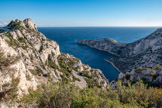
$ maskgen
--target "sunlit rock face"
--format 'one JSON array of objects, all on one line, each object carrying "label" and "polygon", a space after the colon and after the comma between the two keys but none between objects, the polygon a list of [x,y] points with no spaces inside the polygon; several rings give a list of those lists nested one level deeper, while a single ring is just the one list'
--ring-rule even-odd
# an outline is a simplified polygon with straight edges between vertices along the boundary
[{"label": "sunlit rock face", "polygon": [[87,80],[94,82],[97,86],[102,87],[106,87],[109,81],[105,77],[100,70],[91,68],[90,66],[84,64],[78,59],[69,54],[61,53],[59,49],[59,45],[54,41],[47,39],[43,34],[38,31],[36,26],[31,19],[25,19],[24,21],[20,20],[11,21],[6,27],[2,28],[0,36],[0,93],[4,93],[11,90],[16,90],[15,93],[17,93],[19,98],[24,94],[28,94],[28,89],[32,89],[36,90],[38,85],[45,83],[51,82],[68,81],[72,84],[78,85],[81,89],[91,85]]},{"label": "sunlit rock face", "polygon": [[140,80],[142,80],[146,83],[150,85],[148,86],[154,86],[162,88],[162,66],[158,65],[154,66],[156,67],[148,68],[149,67],[133,69],[131,72],[121,73],[119,75],[118,80],[114,80],[115,81],[111,82],[111,87],[114,88],[117,86],[117,81],[119,80],[122,81],[123,84],[134,83]]},{"label": "sunlit rock face", "polygon": [[26,18],[23,22],[27,28],[37,31],[36,23],[35,25],[32,20],[29,18],[27,20]]},{"label": "sunlit rock face", "polygon": [[37,27],[36,24],[31,20],[33,19],[28,18],[22,21],[22,20],[15,19],[17,20],[14,21],[12,21],[6,26],[10,28],[19,27],[17,26],[21,27],[26,28],[37,31]]}]

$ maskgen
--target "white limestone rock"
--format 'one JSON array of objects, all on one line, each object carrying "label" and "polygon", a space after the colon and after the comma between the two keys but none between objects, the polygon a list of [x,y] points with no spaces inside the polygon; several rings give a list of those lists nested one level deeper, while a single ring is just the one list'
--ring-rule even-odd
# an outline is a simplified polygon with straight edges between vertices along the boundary
[{"label": "white limestone rock", "polygon": [[35,25],[32,20],[29,18],[28,18],[23,21],[26,27],[27,28],[37,31],[36,23]]},{"label": "white limestone rock", "polygon": [[[63,75],[68,78],[71,82],[75,84],[81,88],[83,88],[87,86],[86,77],[79,74],[80,72],[85,71],[89,73],[90,75],[94,74],[95,76],[94,78],[98,83],[101,87],[106,87],[108,83],[108,81],[100,70],[96,69],[92,69],[90,66],[82,64],[82,62],[78,59],[68,54],[64,54],[60,52],[58,43],[57,42],[47,39],[42,33],[38,32],[36,26],[32,21],[31,19],[25,19],[24,21],[18,20],[13,21],[7,25],[7,30],[1,33],[0,36],[0,54],[2,53],[4,57],[3,61],[0,60],[0,92],[2,92],[6,90],[7,89],[2,86],[7,85],[8,82],[10,84],[8,88],[11,86],[14,79],[17,79],[17,92],[19,99],[24,94],[28,93],[29,88],[35,90],[37,89],[37,86],[43,83],[47,83],[48,81],[52,82],[56,82],[64,80],[62,76]],[[70,73],[70,77],[67,77],[65,73],[66,71]],[[64,68],[68,65],[70,69]],[[75,77],[80,79],[80,81],[75,79]],[[62,65],[63,62],[63,67]]]}]

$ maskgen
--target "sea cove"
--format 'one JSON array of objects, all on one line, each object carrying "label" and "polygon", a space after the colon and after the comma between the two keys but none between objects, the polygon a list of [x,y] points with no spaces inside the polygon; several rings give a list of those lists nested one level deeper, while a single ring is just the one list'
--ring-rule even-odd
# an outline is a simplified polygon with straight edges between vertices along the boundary
[{"label": "sea cove", "polygon": [[144,37],[148,35],[158,28],[156,27],[39,27],[38,30],[44,34],[45,34],[46,37],[52,40],[55,40],[59,45],[62,52],[68,53],[80,59],[83,63],[87,64],[92,67],[100,69],[107,78],[111,81],[118,77],[119,72],[109,63],[105,61],[105,59],[114,57],[113,55],[103,51],[95,50],[97,49],[92,49],[86,46],[77,44],[77,40],[84,39],[91,39],[108,38],[112,38],[118,41],[119,42],[125,42],[129,43]]}]

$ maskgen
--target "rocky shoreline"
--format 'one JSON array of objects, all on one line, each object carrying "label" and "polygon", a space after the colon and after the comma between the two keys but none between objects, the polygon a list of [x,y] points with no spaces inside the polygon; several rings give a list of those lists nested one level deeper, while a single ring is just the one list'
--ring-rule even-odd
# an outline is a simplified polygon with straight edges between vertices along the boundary
[{"label": "rocky shoreline", "polygon": [[[112,39],[106,38],[102,38],[104,39],[92,40],[88,40],[84,39],[82,40],[78,40],[77,43],[83,45],[87,45],[88,47],[103,51],[108,52],[108,53],[118,57],[121,55],[117,55],[119,54],[114,50],[112,49],[115,48],[119,49],[119,47],[123,47],[127,44],[123,43],[118,44],[117,41],[116,41]],[[107,46],[110,48],[105,47]],[[103,46],[102,44],[103,42]]]},{"label": "rocky shoreline", "polygon": [[109,61],[111,60],[105,59],[105,61],[109,63],[120,73],[123,73],[112,63],[114,62]]}]

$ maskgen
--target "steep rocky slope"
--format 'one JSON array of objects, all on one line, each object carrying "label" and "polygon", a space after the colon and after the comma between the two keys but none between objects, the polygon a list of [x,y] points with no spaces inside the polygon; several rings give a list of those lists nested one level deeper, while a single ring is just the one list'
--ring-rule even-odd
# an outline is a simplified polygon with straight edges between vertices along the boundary
[{"label": "steep rocky slope", "polygon": [[114,55],[119,56],[119,52],[121,48],[125,47],[127,45],[124,43],[117,43],[117,41],[109,38],[102,38],[104,39],[90,40],[82,39],[84,40],[78,40],[78,42],[77,43],[86,45],[92,48],[94,48],[100,50],[105,51]]},{"label": "steep rocky slope", "polygon": [[116,57],[109,59],[105,60],[110,63],[117,68],[120,72],[119,78],[111,83],[112,87],[113,88],[114,88],[116,84],[118,79],[123,81],[122,82],[125,84],[129,82],[133,82],[137,81],[141,79],[150,84],[155,86],[159,86],[162,87],[162,67],[161,69],[162,64],[161,59],[162,61],[162,28],[160,29],[158,29],[154,32],[148,36],[142,39],[136,41],[132,43],[118,43],[114,40],[112,39],[108,39],[88,40],[79,40],[78,43],[86,45],[92,48],[94,48],[105,51],[112,54],[116,55]]},{"label": "steep rocky slope", "polygon": [[120,73],[118,79],[115,80],[111,82],[111,86],[112,88],[116,88],[118,80],[121,80],[123,84],[128,84],[128,82],[134,83],[140,80],[144,80],[142,81],[150,86],[153,86],[162,88],[162,66],[158,65],[154,66],[156,67],[148,68],[140,68],[134,69],[130,72],[122,73]]},{"label": "steep rocky slope", "polygon": [[80,60],[76,58],[71,55],[60,52],[58,44],[54,41],[47,39],[43,34],[38,31],[36,26],[31,19],[25,19],[24,21],[18,20],[12,21],[5,27],[0,29],[0,100],[10,99],[10,97],[14,97],[13,95],[20,97],[23,93],[28,93],[28,89],[37,89],[37,86],[43,83],[63,81],[64,82],[69,82],[74,84],[82,88],[88,86],[92,86],[96,85],[99,87],[106,87],[108,83],[107,79],[105,77],[100,70],[91,68],[87,65],[83,64]]}]

